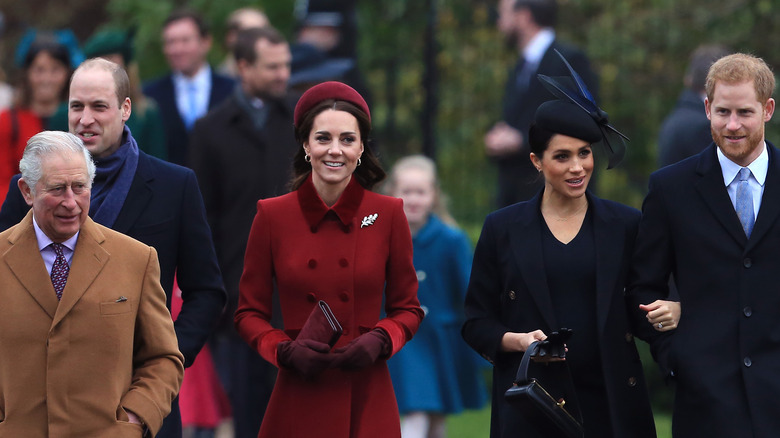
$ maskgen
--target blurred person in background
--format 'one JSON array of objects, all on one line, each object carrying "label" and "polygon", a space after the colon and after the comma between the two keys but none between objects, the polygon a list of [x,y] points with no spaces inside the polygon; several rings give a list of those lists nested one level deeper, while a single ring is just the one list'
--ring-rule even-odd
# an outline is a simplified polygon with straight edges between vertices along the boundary
[{"label": "blurred person in background", "polygon": [[[130,97],[133,104],[133,110],[126,124],[131,130],[142,151],[161,159],[167,159],[166,135],[160,112],[156,102],[142,93],[138,67],[134,54],[133,40],[134,32],[115,29],[105,29],[94,34],[85,43],[83,47],[84,56],[88,58],[101,57],[116,63],[126,70],[130,81]],[[50,121],[50,129],[68,131],[67,114],[68,110],[67,105],[61,105]]]},{"label": "blurred person in background", "polygon": [[689,64],[684,77],[685,88],[680,95],[674,109],[665,119],[660,130],[658,140],[658,168],[672,164],[699,153],[712,143],[712,137],[710,129],[710,122],[706,114],[704,103],[706,96],[705,86],[707,74],[711,65],[720,58],[731,53],[726,47],[718,45],[700,45],[691,55]]},{"label": "blurred person in background", "polygon": [[224,59],[217,69],[219,73],[225,76],[239,79],[239,73],[234,54],[234,49],[237,37],[239,31],[250,28],[259,27],[265,27],[270,25],[268,18],[262,10],[251,7],[245,7],[233,11],[228,17],[226,24],[226,31],[224,39],[224,45],[227,53]]},{"label": "blurred person in background", "polygon": [[[0,112],[10,107],[12,104],[14,93],[14,87],[9,84],[7,75],[4,69],[0,66]],[[4,36],[5,26],[5,16],[0,10],[0,37]]]},{"label": "blurred person in background", "polygon": [[21,41],[17,50],[16,59],[21,70],[17,88],[17,94],[13,105],[0,114],[0,202],[4,201],[11,177],[19,173],[18,165],[28,140],[37,133],[49,128],[49,120],[61,104],[67,100],[67,84],[72,72],[72,58],[70,49],[60,41],[59,34],[30,31]]},{"label": "blurred person in background", "polygon": [[317,80],[305,81],[310,85],[329,80],[336,80],[347,84],[356,89],[371,106],[371,96],[365,80],[357,64],[357,35],[356,0],[296,0],[295,11],[297,23],[295,42],[292,46],[293,60],[292,82],[298,89],[305,91],[304,81],[299,76],[303,71],[302,67],[311,68],[313,63],[304,61],[308,57],[319,60],[319,66],[328,77]]},{"label": "blurred person in background", "polygon": [[468,237],[456,225],[445,205],[437,177],[436,164],[429,158],[418,154],[400,159],[391,169],[384,193],[400,198],[404,201],[403,207],[411,230],[414,253],[413,261],[419,282],[418,297],[427,319],[412,340],[388,362],[395,393],[402,419],[402,438],[446,438],[446,416],[459,413],[466,409],[478,409],[485,405],[487,392],[481,369],[487,364],[466,345],[460,335],[460,328],[464,321],[463,305],[471,269],[472,251]]},{"label": "blurred person in background", "polygon": [[162,31],[163,52],[170,69],[170,73],[146,83],[143,87],[144,94],[154,99],[159,106],[167,136],[167,159],[174,164],[187,165],[189,135],[196,120],[204,115],[230,95],[235,85],[234,80],[214,72],[208,63],[207,57],[212,45],[212,37],[205,19],[198,13],[189,9],[179,9],[172,12],[165,20]]},{"label": "blurred person in background", "polygon": [[292,160],[299,147],[292,131],[294,107],[300,95],[288,93],[287,85],[290,75],[290,48],[284,37],[271,27],[245,29],[238,32],[234,52],[241,82],[229,97],[195,124],[191,140],[189,163],[198,178],[228,296],[227,311],[215,335],[213,346],[214,357],[231,401],[236,438],[256,438],[276,378],[276,369],[248,346],[239,336],[231,320],[239,299],[239,283],[243,270],[244,255],[258,200],[287,194],[292,167]]},{"label": "blurred person in background", "polygon": [[499,0],[497,26],[507,45],[519,54],[518,62],[509,73],[505,89],[501,121],[495,124],[485,135],[485,153],[498,167],[498,183],[497,206],[502,207],[530,199],[542,188],[543,182],[529,159],[528,130],[539,104],[554,98],[542,85],[537,78],[537,73],[552,76],[567,76],[568,72],[554,51],[560,51],[577,71],[581,74],[588,88],[598,101],[598,79],[591,69],[588,59],[580,49],[559,41],[554,29],[557,23],[558,5],[556,0]]}]

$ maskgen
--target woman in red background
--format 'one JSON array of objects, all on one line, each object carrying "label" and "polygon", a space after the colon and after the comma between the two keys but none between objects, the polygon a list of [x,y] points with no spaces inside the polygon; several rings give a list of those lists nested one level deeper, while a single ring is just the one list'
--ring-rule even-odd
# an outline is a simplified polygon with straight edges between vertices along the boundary
[{"label": "woman in red background", "polygon": [[23,59],[20,86],[13,106],[0,114],[0,169],[0,205],[6,196],[10,179],[19,172],[19,161],[29,138],[47,128],[48,119],[56,110],[61,103],[67,100],[67,82],[71,74],[70,54],[67,48],[52,38],[40,38],[32,43]]},{"label": "woman in red background", "polygon": [[[306,91],[297,104],[294,117],[296,139],[302,146],[295,158],[291,194],[259,201],[248,243],[235,322],[240,335],[267,360],[280,368],[277,380],[260,432],[260,437],[400,437],[399,417],[386,360],[414,336],[423,316],[416,294],[417,280],[412,261],[412,242],[401,200],[380,195],[369,190],[386,175],[370,149],[365,147],[370,129],[370,114],[364,99],[353,89],[339,82],[325,82]],[[343,328],[343,334],[332,351],[327,344],[295,339],[318,300],[327,301]],[[274,329],[270,324],[274,286],[278,291],[285,330]],[[383,300],[386,317],[381,318]]]}]

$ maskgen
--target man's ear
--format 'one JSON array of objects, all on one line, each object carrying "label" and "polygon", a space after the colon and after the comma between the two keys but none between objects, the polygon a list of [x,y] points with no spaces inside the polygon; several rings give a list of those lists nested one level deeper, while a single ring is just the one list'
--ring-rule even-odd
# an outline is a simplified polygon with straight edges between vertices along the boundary
[{"label": "man's ear", "polygon": [[32,206],[33,202],[33,196],[31,187],[27,183],[24,178],[20,178],[17,184],[28,206]]}]

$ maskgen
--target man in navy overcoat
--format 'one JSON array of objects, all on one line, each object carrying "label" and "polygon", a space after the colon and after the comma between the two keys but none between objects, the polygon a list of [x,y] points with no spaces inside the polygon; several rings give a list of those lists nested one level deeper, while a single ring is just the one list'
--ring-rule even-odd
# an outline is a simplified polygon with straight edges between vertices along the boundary
[{"label": "man in navy overcoat", "polygon": [[676,437],[776,437],[780,431],[780,415],[775,401],[780,391],[780,236],[780,151],[764,139],[764,127],[774,114],[775,102],[772,98],[775,82],[772,72],[762,60],[749,55],[735,54],[719,59],[710,69],[707,79],[705,109],[710,122],[714,143],[699,154],[658,171],[651,176],[636,244],[628,296],[631,307],[638,312],[638,306],[666,296],[670,273],[674,276],[682,308],[682,317],[676,330],[663,333],[653,332],[642,319],[637,326],[641,336],[650,341],[655,356],[661,366],[676,383],[672,434]]}]

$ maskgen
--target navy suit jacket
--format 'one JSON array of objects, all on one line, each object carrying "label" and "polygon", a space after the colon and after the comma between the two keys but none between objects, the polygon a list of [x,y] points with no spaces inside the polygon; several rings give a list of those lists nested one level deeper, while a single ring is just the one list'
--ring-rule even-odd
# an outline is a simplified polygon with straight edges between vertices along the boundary
[{"label": "navy suit jacket", "polygon": [[[184,122],[178,110],[175,93],[175,89],[172,75],[170,74],[147,83],[143,87],[143,93],[156,101],[160,110],[167,136],[168,152],[168,161],[176,164],[187,165],[189,138]],[[212,69],[211,74],[211,89],[208,109],[211,110],[231,94],[236,83],[233,79],[219,74]]]},{"label": "navy suit jacket", "polygon": [[632,307],[666,297],[670,272],[674,276],[682,308],[682,316],[677,329],[660,336],[644,324],[639,334],[650,341],[658,362],[677,382],[673,424],[673,436],[744,437],[776,437],[780,428],[780,416],[774,401],[780,389],[780,288],[778,281],[780,270],[780,158],[776,148],[768,143],[769,165],[760,209],[750,239],[746,237],[725,186],[714,143],[699,154],[655,172],[651,176],[636,245],[628,297]]},{"label": "navy suit jacket", "polygon": [[[491,438],[515,437],[529,432],[528,426],[514,408],[507,403],[503,393],[511,387],[523,353],[500,351],[501,339],[506,332],[529,332],[540,329],[547,334],[559,328],[547,282],[542,254],[542,219],[539,211],[542,191],[533,198],[491,213],[486,219],[475,250],[470,281],[465,302],[466,321],[462,329],[462,335],[468,344],[494,365],[491,431]],[[635,346],[624,296],[624,288],[640,215],[635,209],[587,194],[593,210],[596,257],[597,319],[602,369],[608,398],[614,436],[655,438],[655,430],[640,359]]]}]

